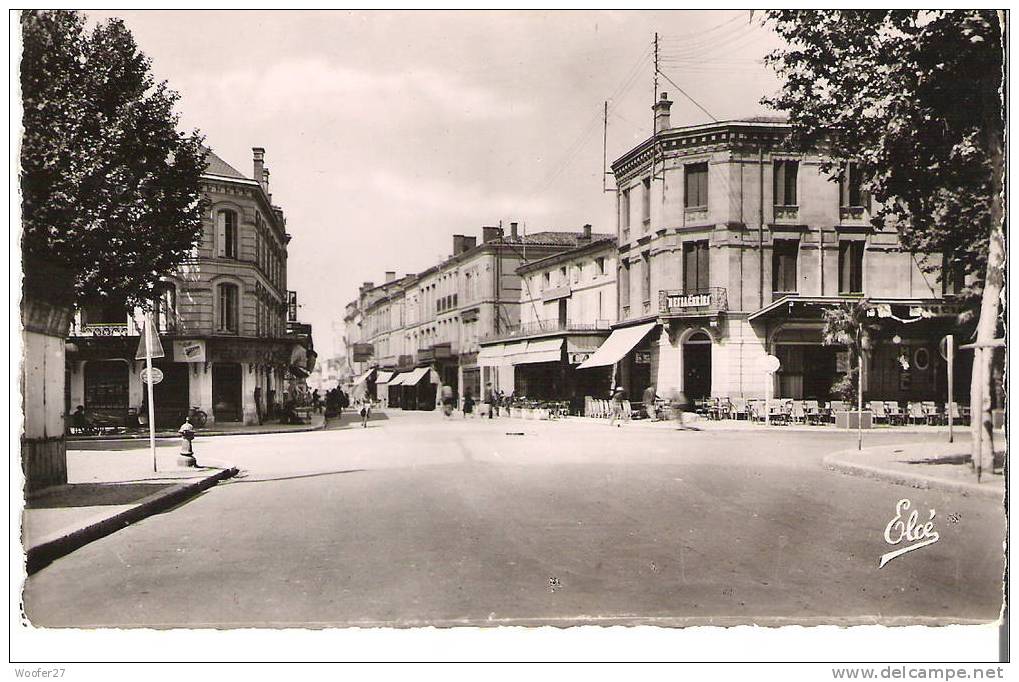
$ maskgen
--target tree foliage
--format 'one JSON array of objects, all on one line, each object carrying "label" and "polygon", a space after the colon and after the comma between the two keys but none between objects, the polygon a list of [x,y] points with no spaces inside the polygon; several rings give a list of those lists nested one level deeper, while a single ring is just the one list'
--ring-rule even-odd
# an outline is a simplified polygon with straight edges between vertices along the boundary
[{"label": "tree foliage", "polygon": [[868,314],[872,307],[865,298],[855,302],[849,302],[824,309],[822,313],[824,324],[822,331],[822,344],[829,346],[842,346],[848,351],[850,370],[844,375],[836,379],[831,388],[841,399],[854,403],[857,398],[858,379],[860,370],[860,359],[865,351],[870,350],[879,331],[879,326],[872,321]]},{"label": "tree foliage", "polygon": [[[781,91],[764,102],[788,113],[798,139],[803,145],[826,144],[830,159],[826,168],[834,177],[840,172],[839,160],[856,159],[872,194],[881,204],[874,217],[877,224],[894,221],[905,247],[917,254],[943,253],[962,264],[967,272],[976,276],[978,291],[984,278],[989,238],[993,228],[992,192],[995,169],[994,142],[1002,134],[1002,40],[998,17],[994,11],[842,10],[772,10],[765,19],[789,45],[766,58],[784,82]],[[938,269],[942,263],[926,261],[928,270]]]},{"label": "tree foliage", "polygon": [[74,11],[24,11],[21,16],[23,47],[21,78],[24,126],[21,149],[22,247],[26,258],[41,258],[68,268],[75,276],[75,293],[78,304],[96,299],[124,300],[129,304],[146,304],[156,281],[181,263],[200,239],[203,202],[199,178],[205,167],[203,140],[197,131],[186,134],[177,130],[179,119],[173,108],[180,97],[150,74],[150,60],[138,50],[132,36],[120,20],[112,20],[88,30],[83,17]]}]

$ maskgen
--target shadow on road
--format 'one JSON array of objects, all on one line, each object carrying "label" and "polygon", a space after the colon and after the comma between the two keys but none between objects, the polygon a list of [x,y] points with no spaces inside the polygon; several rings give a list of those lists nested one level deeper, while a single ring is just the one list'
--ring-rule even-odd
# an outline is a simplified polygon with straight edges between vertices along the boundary
[{"label": "shadow on road", "polygon": [[255,483],[290,480],[309,478],[333,475],[356,473],[366,471],[363,469],[348,469],[350,470],[331,471],[275,477],[248,478],[246,473],[242,472],[236,476],[219,484],[221,486],[238,484],[243,483]]},{"label": "shadow on road", "polygon": [[133,504],[152,494],[173,486],[177,482],[161,483],[87,483],[66,485],[49,493],[26,500],[26,509],[48,509],[82,507],[125,505]]}]

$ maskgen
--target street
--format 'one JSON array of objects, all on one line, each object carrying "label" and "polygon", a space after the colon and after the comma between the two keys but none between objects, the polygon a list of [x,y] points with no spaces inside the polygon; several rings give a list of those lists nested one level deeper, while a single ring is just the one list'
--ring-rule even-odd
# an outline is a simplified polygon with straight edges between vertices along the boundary
[{"label": "street", "polygon": [[[25,584],[24,609],[36,627],[373,626],[635,623],[666,625],[992,621],[1001,606],[1004,516],[994,501],[911,488],[826,471],[820,461],[825,454],[855,445],[855,433],[820,431],[682,432],[629,425],[616,429],[591,421],[444,420],[438,412],[378,414],[364,430],[347,415],[342,425],[311,433],[200,438],[194,442],[198,462],[230,463],[242,473],[182,505],[87,545],[33,575]],[[878,567],[879,557],[891,549],[882,536],[901,498],[909,498],[924,522],[932,508],[941,541]],[[913,442],[933,435],[867,433],[869,445]]]}]

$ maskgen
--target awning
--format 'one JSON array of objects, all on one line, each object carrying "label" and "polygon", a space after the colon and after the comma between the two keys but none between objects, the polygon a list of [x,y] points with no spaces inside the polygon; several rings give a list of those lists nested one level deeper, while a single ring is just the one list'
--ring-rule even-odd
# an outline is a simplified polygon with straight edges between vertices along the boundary
[{"label": "awning", "polygon": [[617,329],[613,330],[611,334],[592,356],[579,365],[576,369],[584,369],[615,364],[634,348],[657,325],[656,321],[635,326]]},{"label": "awning", "polygon": [[417,385],[421,380],[423,378],[428,375],[430,371],[430,367],[421,367],[405,374],[401,385],[412,386]]},{"label": "awning", "polygon": [[380,370],[376,378],[376,384],[382,384],[389,383],[394,376],[396,372],[388,371],[384,371]]},{"label": "awning", "polygon": [[406,378],[410,373],[408,372],[403,372],[401,373],[397,373],[392,377],[388,383],[389,387],[403,385],[403,383]]},{"label": "awning", "polygon": [[355,381],[353,385],[356,386],[365,382],[372,374],[372,373],[376,371],[376,368],[372,368],[363,374]]},{"label": "awning", "polygon": [[513,358],[513,364],[521,364],[551,362],[559,362],[561,359],[561,352],[563,344],[563,338],[559,338],[531,340],[526,343],[526,348],[521,352],[517,352]]},{"label": "awning", "polygon": [[508,366],[512,363],[505,357],[505,345],[499,344],[480,348],[477,361],[478,366],[494,367],[499,366]]}]

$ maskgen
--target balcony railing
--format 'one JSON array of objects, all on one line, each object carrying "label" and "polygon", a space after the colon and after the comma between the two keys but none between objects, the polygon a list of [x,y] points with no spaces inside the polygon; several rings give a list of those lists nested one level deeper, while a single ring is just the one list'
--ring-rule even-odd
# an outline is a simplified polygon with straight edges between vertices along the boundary
[{"label": "balcony railing", "polygon": [[690,291],[678,290],[660,290],[659,295],[659,316],[667,318],[693,317],[711,315],[727,311],[727,290],[722,287],[707,287]]},{"label": "balcony railing", "polygon": [[555,320],[535,321],[511,326],[485,336],[484,340],[520,338],[544,333],[577,332],[609,331],[612,323],[608,320],[598,320],[591,322],[574,322],[569,320],[563,321],[557,319]]}]

